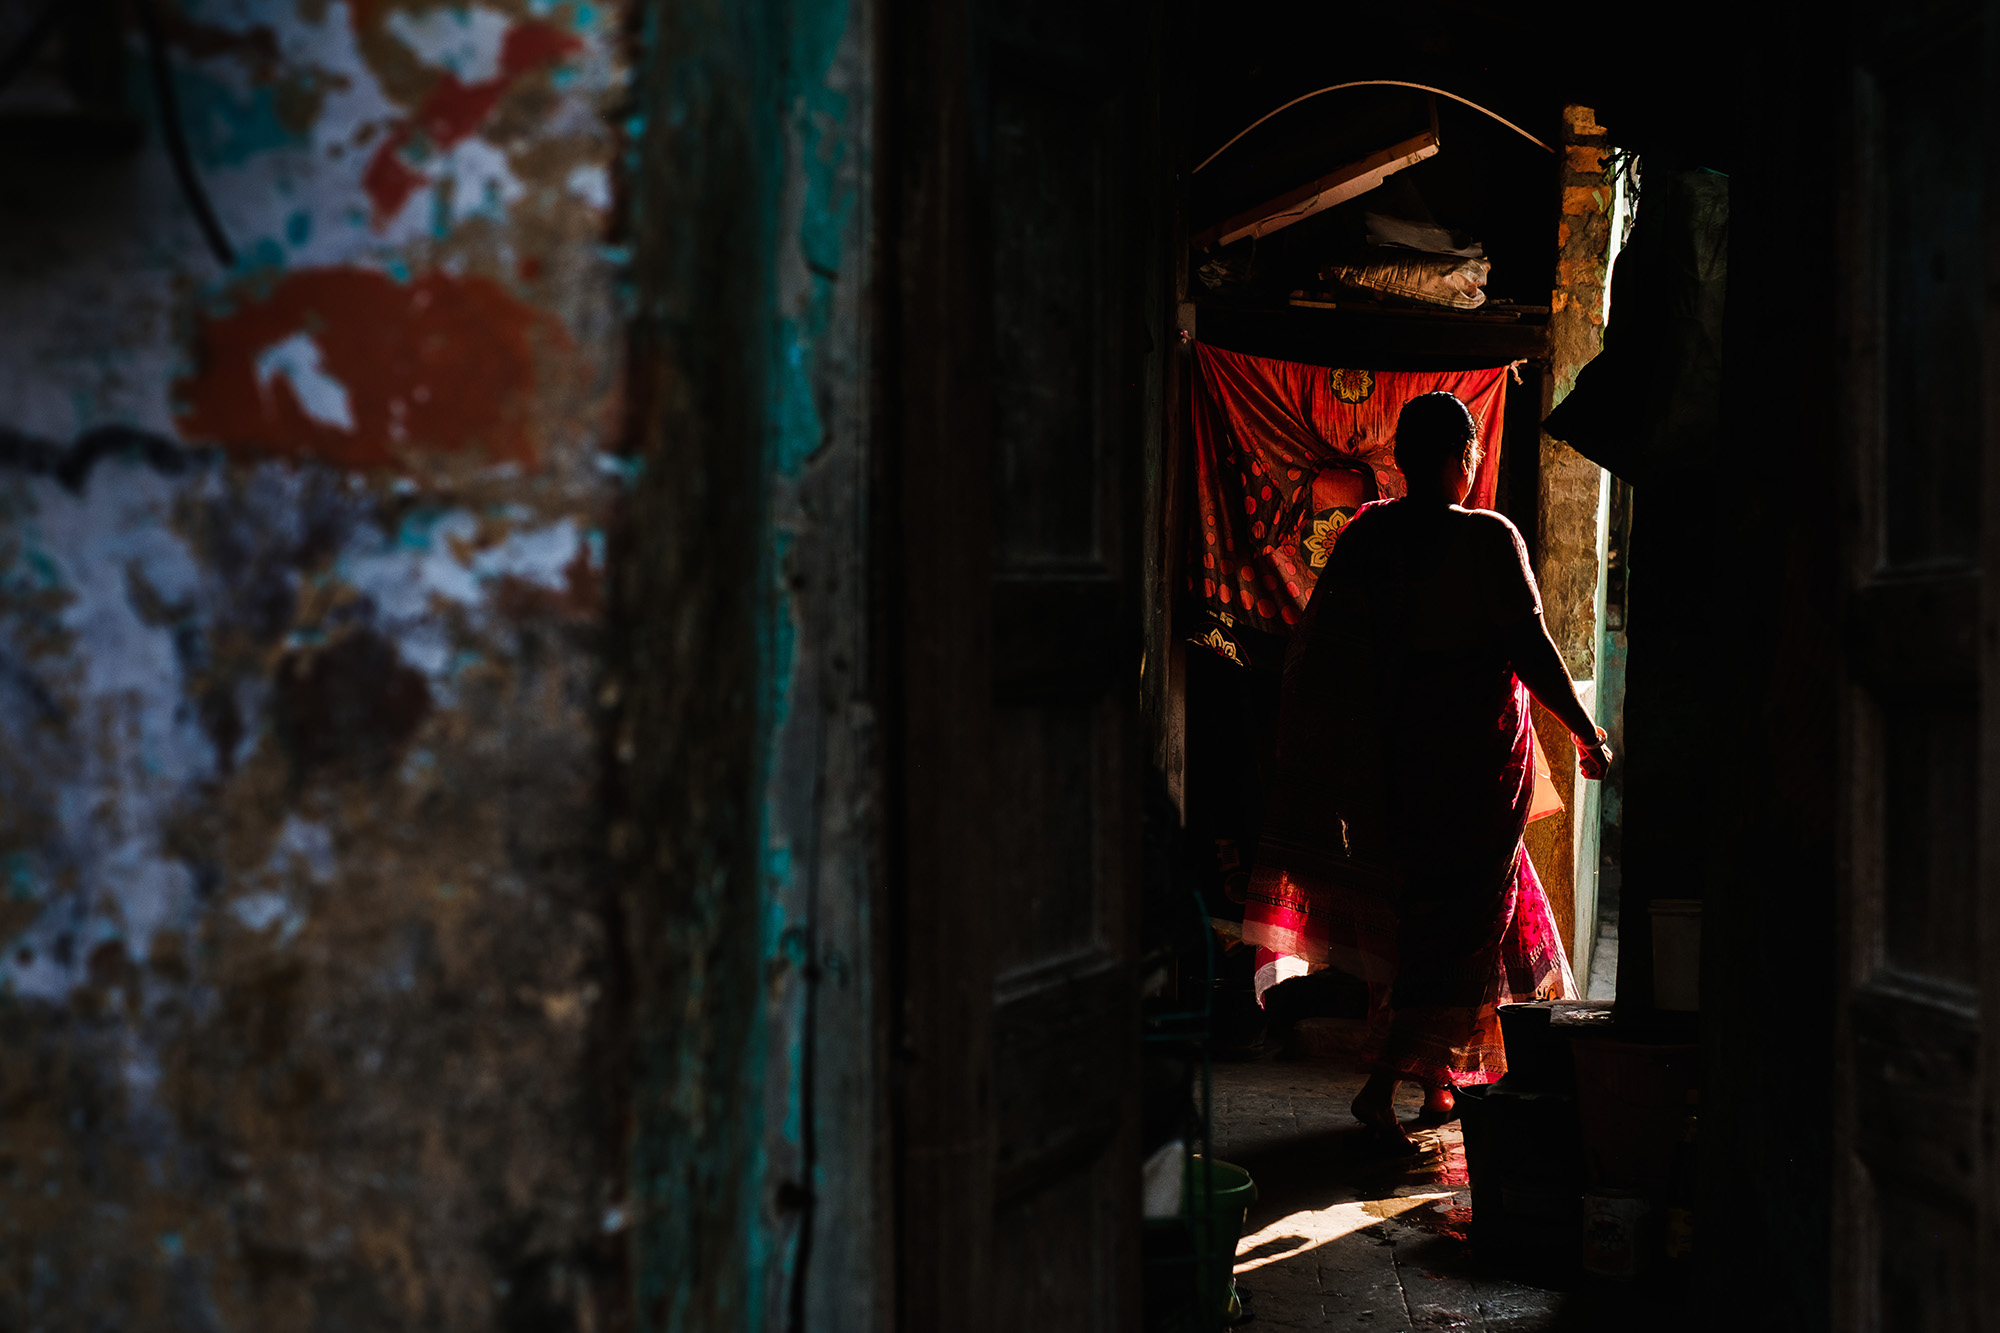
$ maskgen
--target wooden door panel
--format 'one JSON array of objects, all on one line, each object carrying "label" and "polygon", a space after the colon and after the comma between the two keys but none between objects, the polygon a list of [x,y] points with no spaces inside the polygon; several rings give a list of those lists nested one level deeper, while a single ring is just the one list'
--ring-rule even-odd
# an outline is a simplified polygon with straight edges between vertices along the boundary
[{"label": "wooden door panel", "polygon": [[[990,8],[985,73],[991,283],[995,693],[993,890],[996,1300],[1002,1327],[1109,1329],[1129,1320],[1128,1259],[1136,1234],[1136,1160],[1127,1116],[1137,1068],[1136,998],[1126,928],[1134,889],[1129,801],[1132,690],[1117,688],[1136,679],[1136,636],[1123,632],[1133,569],[1118,522],[1137,472],[1127,462],[1137,405],[1123,402],[1113,371],[1123,351],[1118,316],[1137,277],[1114,236],[1119,191],[1110,187],[1117,80],[1055,46],[1018,40],[1019,6]],[[1093,4],[1073,6],[1086,33]]]},{"label": "wooden door panel", "polygon": [[1872,575],[1852,594],[1848,615],[1848,665],[1854,680],[1880,692],[1907,687],[1929,690],[1964,688],[1977,679],[1981,576],[1975,570],[1961,567],[1903,578]]},{"label": "wooden door panel", "polygon": [[1050,1187],[1013,1199],[1002,1206],[996,1221],[995,1269],[1010,1276],[995,1292],[993,1327],[1004,1330],[1115,1329],[1114,1313],[1121,1302],[1115,1236],[1118,1223],[1107,1206],[1123,1183],[1115,1162],[1101,1154],[1093,1167],[1066,1175]]},{"label": "wooden door panel", "polygon": [[1977,1289],[1976,1225],[1965,1210],[1942,1206],[1927,1198],[1886,1195],[1880,1208],[1884,1238],[1879,1329],[1884,1333],[1960,1333],[1980,1326],[1969,1318],[1964,1294]]},{"label": "wooden door panel", "polygon": [[1886,902],[1881,940],[1884,969],[1952,987],[1973,1003],[1980,963],[1975,883],[1978,717],[1971,702],[1938,704],[1927,702],[1883,707],[1883,841]]},{"label": "wooden door panel", "polygon": [[1132,614],[1130,586],[1117,577],[1083,575],[1001,578],[993,588],[993,679],[996,701],[1001,704],[1102,697],[1128,663],[1137,631]]},{"label": "wooden door panel", "polygon": [[1098,836],[1105,819],[1099,808],[1099,706],[1093,702],[1049,703],[1005,708],[995,739],[994,785],[1003,795],[996,808],[994,934],[997,976],[1003,986],[1010,976],[1030,971],[1046,962],[1094,950],[1100,942]]},{"label": "wooden door panel", "polygon": [[1878,193],[1881,290],[1884,303],[1883,357],[1885,552],[1890,565],[1905,566],[1943,560],[1972,561],[1978,555],[1979,450],[1967,445],[1981,436],[1981,338],[1984,298],[1980,161],[1965,145],[1979,119],[1982,91],[1977,27],[1953,35],[1950,28],[1876,68],[1869,79],[1870,121],[1881,165]]},{"label": "wooden door panel", "polygon": [[1848,790],[1842,907],[1846,926],[1838,1147],[1844,1156],[1835,1211],[1839,1326],[1850,1331],[1981,1327],[1976,1256],[1992,1230],[1980,1128],[1991,1102],[1982,1078],[1983,980],[1994,971],[1980,884],[1993,873],[1993,845],[1982,841],[1982,700],[1990,670],[1977,630],[1983,611],[1981,492],[1989,413],[1986,165],[1971,147],[1989,116],[1982,7],[1945,3],[1920,15],[1859,10],[1842,236],[1847,295],[1848,385],[1847,696],[1842,715]]},{"label": "wooden door panel", "polygon": [[[1139,472],[1133,457],[1140,414],[1126,328],[1149,251],[1121,237],[1146,156],[1120,143],[1132,79],[1148,77],[1145,14],[1115,27],[1107,0],[948,0],[906,7],[907,28],[935,36],[911,51],[920,98],[899,120],[925,128],[906,139],[903,253],[937,261],[901,284],[911,360],[934,376],[904,446],[906,473],[937,475],[926,502],[950,498],[903,547],[909,624],[945,612],[918,599],[941,593],[938,567],[960,572],[952,610],[978,606],[982,633],[904,635],[935,650],[904,659],[911,697],[952,694],[961,717],[911,707],[908,715],[980,738],[940,769],[941,748],[912,733],[905,781],[910,843],[933,849],[906,889],[908,919],[905,1012],[914,1013],[904,1105],[909,1132],[902,1147],[905,1323],[914,1328],[1126,1331],[1136,1324],[1138,1204],[1136,1129],[1138,1041],[1132,934],[1137,886],[1135,553],[1129,551]],[[949,296],[924,286],[939,271],[972,279]],[[927,211],[948,181],[964,192]],[[932,1003],[953,1006],[951,1023],[930,1017]],[[954,1098],[950,1120],[936,1114],[940,1093]],[[935,851],[962,845],[957,869]],[[946,797],[977,791],[976,808]]]},{"label": "wooden door panel", "polygon": [[993,358],[994,520],[997,569],[1004,574],[1068,566],[1102,572],[1101,519],[1107,500],[1100,461],[1103,409],[1103,232],[1100,202],[1103,105],[1095,83],[1079,83],[1045,60],[1003,47],[994,53],[989,84],[994,342]]},{"label": "wooden door panel", "polygon": [[1120,1072],[1128,1065],[1130,977],[1111,954],[1095,954],[1041,974],[1016,977],[1015,991],[1001,1000],[995,1016],[994,1061],[997,1131],[996,1196],[1003,1204],[1048,1187],[1099,1157],[1120,1131],[1126,1092]]},{"label": "wooden door panel", "polygon": [[1977,1152],[1977,1029],[1975,1015],[1954,995],[1927,996],[1887,990],[1878,984],[1859,991],[1852,1000],[1853,1050],[1859,1074],[1857,1114],[1859,1154],[1887,1195],[1923,1196],[1949,1207],[1967,1208],[1975,1205]]}]

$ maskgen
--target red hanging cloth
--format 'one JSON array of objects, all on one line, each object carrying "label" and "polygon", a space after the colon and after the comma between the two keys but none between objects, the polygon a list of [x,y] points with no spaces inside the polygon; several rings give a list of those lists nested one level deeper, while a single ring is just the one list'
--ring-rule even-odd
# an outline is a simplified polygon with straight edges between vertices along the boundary
[{"label": "red hanging cloth", "polygon": [[[1467,505],[1491,509],[1496,491],[1507,367],[1451,372],[1400,372],[1329,368],[1245,355],[1197,343],[1193,414],[1196,461],[1196,524],[1189,560],[1189,587],[1223,626],[1243,625],[1284,636],[1303,612],[1332,542],[1362,503],[1404,494],[1403,480],[1393,463],[1393,431],[1402,406],[1416,395],[1441,390],[1455,394],[1472,410],[1485,451]],[[1216,651],[1237,658],[1227,636],[1216,634]]]}]

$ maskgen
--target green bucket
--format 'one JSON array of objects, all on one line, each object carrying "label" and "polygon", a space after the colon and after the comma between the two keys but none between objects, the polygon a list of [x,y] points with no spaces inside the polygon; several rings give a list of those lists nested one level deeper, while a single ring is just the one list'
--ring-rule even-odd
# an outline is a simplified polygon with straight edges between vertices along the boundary
[{"label": "green bucket", "polygon": [[1234,1259],[1249,1207],[1257,1199],[1256,1185],[1247,1171],[1230,1163],[1196,1156],[1190,1159],[1187,1179],[1185,1212],[1193,1230],[1197,1251],[1196,1288],[1203,1309],[1219,1316],[1223,1325],[1234,1323],[1242,1315],[1233,1280]]}]

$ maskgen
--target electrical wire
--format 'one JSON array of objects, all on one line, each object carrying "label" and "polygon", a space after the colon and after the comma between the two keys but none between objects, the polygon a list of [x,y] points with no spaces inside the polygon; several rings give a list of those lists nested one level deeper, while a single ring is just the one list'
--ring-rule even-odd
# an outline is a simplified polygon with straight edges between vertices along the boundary
[{"label": "electrical wire", "polygon": [[195,168],[186,140],[155,0],[132,0],[146,43],[155,95],[166,145],[179,187],[213,255],[226,269],[235,266],[235,254]]},{"label": "electrical wire", "polygon": [[50,0],[11,51],[0,62],[0,88],[4,88],[34,61],[54,31],[56,18],[64,0]]},{"label": "electrical wire", "polygon": [[1553,154],[1555,149],[1519,126],[1485,107],[1457,94],[1428,85],[1400,80],[1358,80],[1329,86],[1301,95],[1265,114],[1229,140],[1195,167],[1190,174],[1198,173],[1251,132],[1272,118],[1303,102],[1324,94],[1345,89],[1368,86],[1391,86],[1412,88],[1447,97],[1482,113],[1520,135],[1544,150]]}]

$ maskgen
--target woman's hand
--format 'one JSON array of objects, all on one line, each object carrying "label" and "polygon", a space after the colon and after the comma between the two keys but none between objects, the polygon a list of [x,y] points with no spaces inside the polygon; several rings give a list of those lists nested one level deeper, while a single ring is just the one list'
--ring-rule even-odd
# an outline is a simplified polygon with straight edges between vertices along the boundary
[{"label": "woman's hand", "polygon": [[1582,735],[1572,735],[1578,750],[1581,775],[1588,780],[1601,780],[1605,775],[1612,761],[1612,752],[1605,740],[1606,734],[1603,728],[1595,728],[1595,738],[1587,741]]}]

